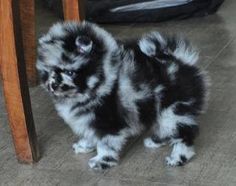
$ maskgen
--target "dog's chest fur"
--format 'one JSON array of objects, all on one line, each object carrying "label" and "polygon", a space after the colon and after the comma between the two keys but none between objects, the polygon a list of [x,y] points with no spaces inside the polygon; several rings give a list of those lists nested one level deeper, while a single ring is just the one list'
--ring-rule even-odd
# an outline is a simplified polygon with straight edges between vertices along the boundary
[{"label": "dog's chest fur", "polygon": [[92,135],[93,131],[92,131],[90,126],[89,123],[94,120],[95,116],[93,112],[88,112],[82,115],[78,115],[76,111],[76,110],[71,109],[73,108],[73,104],[68,102],[69,103],[58,103],[55,105],[59,115],[64,119],[65,123],[67,123],[72,129],[75,134],[82,135],[82,134],[87,136]]}]

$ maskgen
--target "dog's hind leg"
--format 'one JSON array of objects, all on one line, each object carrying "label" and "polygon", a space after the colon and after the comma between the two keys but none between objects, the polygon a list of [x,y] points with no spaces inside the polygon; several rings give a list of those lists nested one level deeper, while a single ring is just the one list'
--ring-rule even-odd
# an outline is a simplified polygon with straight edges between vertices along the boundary
[{"label": "dog's hind leg", "polygon": [[163,137],[167,137],[169,138],[172,145],[173,145],[173,149],[170,155],[171,156],[166,157],[166,161],[167,165],[172,166],[180,166],[191,159],[195,154],[193,146],[194,140],[198,133],[199,129],[197,124],[195,120],[195,116],[193,111],[192,113],[193,108],[191,105],[185,102],[178,102],[162,110],[160,115],[159,122],[159,134],[163,139]]},{"label": "dog's hind leg", "polygon": [[194,112],[190,111],[194,108],[189,105],[178,103],[175,108],[175,112],[176,116],[174,117],[176,121],[176,126],[175,133],[172,137],[170,141],[173,146],[173,149],[170,155],[171,156],[166,157],[166,161],[167,165],[172,166],[180,166],[182,165],[191,159],[195,154],[194,147],[193,148],[194,142],[194,141],[199,132],[199,127],[196,122]]},{"label": "dog's hind leg", "polygon": [[189,145],[186,143],[185,143],[183,139],[179,138],[180,139],[173,139],[173,148],[171,153],[169,157],[168,155],[166,158],[166,164],[170,166],[181,166],[183,165],[192,158],[195,154],[194,148],[193,145]]},{"label": "dog's hind leg", "polygon": [[170,156],[166,157],[166,161],[167,165],[172,166],[178,166],[182,165],[189,160],[195,155],[193,144],[194,140],[198,133],[198,126],[195,120],[195,117],[192,111],[191,105],[187,104],[184,102],[178,102],[166,108],[161,111],[159,115],[158,122],[158,126],[155,127],[154,134],[153,136],[144,140],[145,146],[151,148],[158,148],[164,145],[168,140],[173,145],[173,149]]}]

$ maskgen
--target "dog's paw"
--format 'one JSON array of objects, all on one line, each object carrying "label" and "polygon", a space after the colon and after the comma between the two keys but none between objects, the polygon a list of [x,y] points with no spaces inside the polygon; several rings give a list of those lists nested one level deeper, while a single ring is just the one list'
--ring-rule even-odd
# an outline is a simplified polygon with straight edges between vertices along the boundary
[{"label": "dog's paw", "polygon": [[96,149],[94,147],[84,146],[83,146],[79,143],[75,143],[72,145],[73,151],[76,153],[74,154],[83,153],[89,153],[94,151]]},{"label": "dog's paw", "polygon": [[91,159],[90,159],[88,163],[90,168],[96,170],[104,170],[112,167],[117,165],[118,164],[118,160],[117,160],[114,158],[110,156],[99,157],[97,156],[95,157]]},{"label": "dog's paw", "polygon": [[187,161],[187,160],[185,156],[181,156],[177,158],[178,157],[175,157],[167,156],[165,160],[166,160],[166,164],[169,166],[174,167],[179,166],[183,166]]},{"label": "dog's paw", "polygon": [[148,148],[154,148],[152,149],[157,148],[159,148],[167,143],[161,142],[157,142],[159,143],[154,142],[152,138],[147,138],[145,139],[144,140],[144,146]]}]

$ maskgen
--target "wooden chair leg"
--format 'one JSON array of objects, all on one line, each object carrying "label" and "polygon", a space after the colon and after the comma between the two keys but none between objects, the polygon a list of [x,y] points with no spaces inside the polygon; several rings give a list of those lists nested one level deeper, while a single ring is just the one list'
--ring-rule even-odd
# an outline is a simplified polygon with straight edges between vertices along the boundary
[{"label": "wooden chair leg", "polygon": [[20,16],[20,20],[22,31],[23,46],[24,50],[24,55],[26,66],[26,70],[29,84],[33,86],[37,84],[37,79],[36,66],[35,61],[36,63],[36,42],[35,23],[35,1],[33,0],[19,0]]},{"label": "wooden chair leg", "polygon": [[39,157],[36,134],[33,119],[28,88],[24,57],[23,52],[20,24],[19,23],[19,0],[9,0],[5,1],[0,0],[0,52],[1,56],[0,61],[0,70],[3,84],[3,88],[10,127],[12,132],[13,140],[17,157],[20,162],[29,163],[37,161]]},{"label": "wooden chair leg", "polygon": [[67,20],[71,20],[82,21],[84,18],[84,8],[83,3],[85,3],[81,0],[62,0],[63,6],[64,19]]}]

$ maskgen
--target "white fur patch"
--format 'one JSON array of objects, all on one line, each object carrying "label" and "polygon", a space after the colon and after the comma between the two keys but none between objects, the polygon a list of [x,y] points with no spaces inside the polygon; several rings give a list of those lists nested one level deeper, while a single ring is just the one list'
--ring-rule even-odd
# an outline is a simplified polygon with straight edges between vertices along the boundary
[{"label": "white fur patch", "polygon": [[91,133],[91,132],[93,133],[91,128],[89,126],[91,122],[95,119],[95,117],[94,113],[87,113],[89,114],[82,115],[77,118],[76,119],[76,120],[72,122],[74,123],[69,123],[70,126],[75,133],[78,134],[85,136],[91,136],[89,135],[84,135],[87,133]]},{"label": "white fur patch", "polygon": [[[103,154],[102,149],[104,149],[104,147],[113,147],[111,148],[117,152],[121,151],[121,150],[123,146],[126,142],[127,141],[127,137],[129,137],[130,133],[129,134],[128,129],[123,129],[125,130],[120,131],[118,135],[108,135],[103,138],[102,139],[98,145],[98,153]],[[101,153],[99,150],[100,147]]]},{"label": "white fur patch", "polygon": [[88,163],[90,168],[96,170],[103,170],[104,163],[107,167],[108,168],[110,168],[116,166],[118,163],[118,161],[112,161],[108,162],[103,160],[103,156],[100,156],[98,153],[98,155],[90,159]]},{"label": "white fur patch", "polygon": [[184,41],[180,39],[177,43],[177,46],[174,52],[173,53],[173,54],[176,58],[180,60],[184,63],[190,65],[194,65],[198,61],[199,55],[198,51],[194,48],[192,46],[188,46],[185,41]]},{"label": "white fur patch", "polygon": [[148,39],[146,38],[142,38],[139,42],[138,44],[140,48],[141,51],[148,56],[155,56],[156,52],[156,47],[154,43]]},{"label": "white fur patch", "polygon": [[166,161],[167,165],[172,166],[178,166],[180,162],[185,163],[181,161],[181,156],[185,157],[187,161],[190,160],[195,154],[194,149],[191,145],[190,147],[185,145],[184,143],[181,142],[174,144],[173,149],[170,156],[166,157]]},{"label": "white fur patch", "polygon": [[74,56],[74,54],[73,54],[69,56],[73,59],[74,63],[70,64],[71,63],[63,63],[65,62],[58,64],[59,67],[63,69],[64,68],[72,70],[75,69],[73,70],[78,70],[78,69],[82,67],[80,66],[87,64],[89,60],[86,58],[82,56],[78,55],[79,56]]},{"label": "white fur patch", "polygon": [[159,148],[164,145],[167,143],[162,142],[164,143],[156,143],[150,138],[146,138],[144,141],[144,146],[148,148]]},{"label": "white fur patch", "polygon": [[169,137],[174,134],[175,134],[177,127],[177,123],[181,123],[187,125],[195,125],[196,123],[194,119],[190,116],[185,115],[181,116],[180,115],[176,115],[173,110],[174,110],[175,106],[173,105],[169,107],[168,108],[163,110],[160,115],[158,119],[159,127],[159,134],[158,134],[160,138],[164,138]]},{"label": "white fur patch", "polygon": [[167,68],[167,73],[170,75],[174,74],[178,71],[178,67],[177,64],[173,63]]},{"label": "white fur patch", "polygon": [[38,41],[39,41],[39,44],[44,44],[45,42],[49,42],[51,40],[51,36],[48,34],[46,35],[44,35],[40,37]]},{"label": "white fur patch", "polygon": [[162,48],[166,47],[167,43],[167,42],[163,36],[158,32],[154,31],[155,32],[152,32],[146,36],[149,37],[152,39],[157,40],[160,44]]},{"label": "white fur patch", "polygon": [[36,64],[36,68],[41,71],[44,71],[49,72],[50,70],[51,69],[47,67],[49,66],[46,66],[44,62],[38,59]]},{"label": "white fur patch", "polygon": [[164,91],[164,86],[162,85],[158,85],[154,90],[154,91],[156,94],[160,94],[162,91],[163,89]]},{"label": "white fur patch", "polygon": [[67,85],[75,87],[75,83],[74,85],[72,78],[69,76],[63,73],[61,73],[62,78],[62,82]]},{"label": "white fur patch", "polygon": [[167,68],[167,72],[170,77],[171,80],[175,80],[175,74],[178,70],[179,68],[177,64],[173,63]]},{"label": "white fur patch", "polygon": [[102,96],[109,94],[111,91],[115,81],[117,79],[118,67],[118,62],[117,65],[111,64],[112,62],[111,58],[112,54],[110,50],[104,57],[103,62],[103,68],[105,79],[104,83],[98,87],[100,88],[97,89],[97,93],[99,97]]},{"label": "white fur patch", "polygon": [[76,115],[77,110],[71,111],[72,104],[70,103],[64,103],[62,104],[56,104],[56,108],[58,112],[58,113],[65,121],[71,128],[75,134],[80,135],[78,136],[90,137],[94,135],[94,132],[90,126],[89,126],[91,122],[95,119],[95,114],[91,112],[83,115],[77,116]]},{"label": "white fur patch", "polygon": [[54,45],[46,43],[41,44],[38,48],[38,52],[39,54],[43,54],[44,58],[45,58],[43,62],[45,63],[45,66],[55,66],[60,64],[62,52],[63,51],[62,47],[62,43],[59,41],[58,41],[53,44]]},{"label": "white fur patch", "polygon": [[73,149],[76,154],[81,153],[89,153],[95,150],[96,144],[95,139],[91,138],[84,138],[80,139],[77,143],[74,143],[72,147],[73,147]]},{"label": "white fur patch", "polygon": [[151,95],[151,92],[148,86],[145,85],[145,84],[141,86],[140,87],[141,90],[137,91],[135,91],[128,75],[130,73],[125,67],[123,70],[124,73],[121,73],[119,84],[119,97],[123,106],[130,112],[126,118],[127,122],[130,126],[132,129],[133,134],[139,134],[143,129],[143,125],[140,124],[139,117],[139,112],[136,103],[139,99],[140,100],[147,98]]},{"label": "white fur patch", "polygon": [[59,22],[55,24],[50,28],[49,33],[49,35],[52,35],[57,37],[61,37],[65,36],[66,32],[64,28],[62,23]]},{"label": "white fur patch", "polygon": [[89,78],[87,82],[88,87],[92,89],[92,87],[93,89],[98,82],[99,80],[96,76],[93,76],[89,77]]},{"label": "white fur patch", "polygon": [[[123,146],[126,142],[127,138],[129,135],[126,130],[122,130],[119,135],[114,136],[112,135],[108,135],[101,139],[101,141],[98,141],[97,146],[97,155],[89,160],[89,164],[90,168],[97,170],[99,170],[103,169],[102,167],[104,164],[109,167],[112,167],[118,164],[119,156],[119,154]],[[117,161],[105,161],[104,158],[106,157],[110,157]]]},{"label": "white fur patch", "polygon": [[158,32],[153,32],[146,34],[140,39],[138,44],[140,48],[141,51],[148,56],[155,56],[156,54],[156,46],[155,42],[159,42],[157,43],[161,45],[159,46],[163,49],[167,46],[167,42],[163,36]]}]

